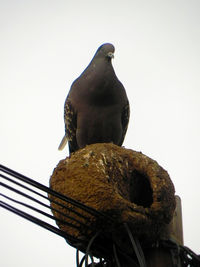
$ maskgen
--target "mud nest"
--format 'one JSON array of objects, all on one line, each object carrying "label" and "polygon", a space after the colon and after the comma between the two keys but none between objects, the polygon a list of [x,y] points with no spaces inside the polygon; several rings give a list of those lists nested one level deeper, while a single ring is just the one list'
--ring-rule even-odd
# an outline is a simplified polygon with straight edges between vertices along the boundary
[{"label": "mud nest", "polygon": [[[78,151],[65,159],[60,161],[54,170],[50,180],[50,187],[54,190],[82,203],[106,215],[108,217],[95,216],[78,207],[71,204],[67,204],[67,208],[61,207],[54,203],[51,203],[52,211],[55,217],[59,218],[70,224],[66,225],[57,221],[59,228],[75,238],[76,242],[71,240],[67,240],[71,245],[85,252],[88,242],[95,233],[100,232],[104,235],[98,239],[99,250],[96,245],[94,255],[105,257],[105,250],[109,253],[112,242],[121,243],[126,250],[126,234],[123,230],[123,224],[128,223],[133,235],[137,236],[142,243],[152,242],[157,238],[162,230],[172,219],[175,208],[175,192],[173,184],[167,172],[155,161],[141,153],[132,150],[119,147],[113,144],[103,143],[90,145]],[[65,217],[53,209],[56,209],[70,217]],[[50,196],[53,201],[63,202],[57,198]],[[110,220],[105,219],[110,218]]]}]

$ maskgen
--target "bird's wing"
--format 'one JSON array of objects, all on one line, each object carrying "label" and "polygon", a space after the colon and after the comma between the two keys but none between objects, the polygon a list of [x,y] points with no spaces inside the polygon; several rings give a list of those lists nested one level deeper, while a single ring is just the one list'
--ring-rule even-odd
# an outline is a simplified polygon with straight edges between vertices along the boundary
[{"label": "bird's wing", "polygon": [[68,97],[65,102],[64,108],[64,112],[65,130],[65,135],[62,140],[58,148],[60,150],[62,150],[68,142],[69,146],[70,153],[73,152],[78,149],[77,146],[76,136],[77,120],[76,122],[77,117],[72,105],[69,97]]},{"label": "bird's wing", "polygon": [[128,100],[126,104],[124,107],[123,107],[121,119],[122,125],[122,137],[119,145],[121,146],[124,140],[125,136],[128,126],[130,113],[130,108]]},{"label": "bird's wing", "polygon": [[78,148],[76,137],[77,121],[77,115],[74,109],[69,97],[66,100],[64,110],[65,131],[65,133],[69,146],[69,150],[71,154],[73,152],[79,149]]}]

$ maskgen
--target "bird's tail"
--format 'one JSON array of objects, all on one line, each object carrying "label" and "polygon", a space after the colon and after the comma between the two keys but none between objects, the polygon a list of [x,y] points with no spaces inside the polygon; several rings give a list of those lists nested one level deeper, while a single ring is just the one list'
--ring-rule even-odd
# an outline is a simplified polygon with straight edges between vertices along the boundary
[{"label": "bird's tail", "polygon": [[58,150],[63,150],[63,149],[67,143],[68,140],[67,139],[65,135],[62,139],[62,140],[58,148]]}]

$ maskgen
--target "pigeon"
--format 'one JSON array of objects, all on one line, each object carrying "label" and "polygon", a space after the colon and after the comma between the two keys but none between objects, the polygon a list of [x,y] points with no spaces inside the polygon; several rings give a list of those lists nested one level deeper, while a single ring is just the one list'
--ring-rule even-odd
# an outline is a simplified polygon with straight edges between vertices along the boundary
[{"label": "pigeon", "polygon": [[94,56],[88,66],[76,80],[72,84],[64,105],[65,134],[60,144],[58,149],[62,150],[68,142],[70,154],[90,144],[99,143],[113,143],[119,146],[121,146],[124,140],[128,125],[130,112],[129,103],[124,86],[122,84],[118,79],[113,68],[111,60],[114,58],[114,53],[115,49],[113,45],[109,43],[105,43],[98,48]]}]

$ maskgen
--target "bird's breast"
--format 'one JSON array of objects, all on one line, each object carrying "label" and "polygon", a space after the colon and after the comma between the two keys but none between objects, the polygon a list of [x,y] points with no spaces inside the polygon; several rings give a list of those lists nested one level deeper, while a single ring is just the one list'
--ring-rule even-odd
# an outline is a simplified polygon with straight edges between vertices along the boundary
[{"label": "bird's breast", "polygon": [[110,107],[99,108],[95,107],[87,107],[87,110],[83,110],[78,113],[77,124],[77,130],[76,135],[78,142],[79,147],[83,147],[89,144],[96,143],[107,142],[111,142],[117,144],[121,138],[122,133],[121,116],[118,108],[114,106]]}]

